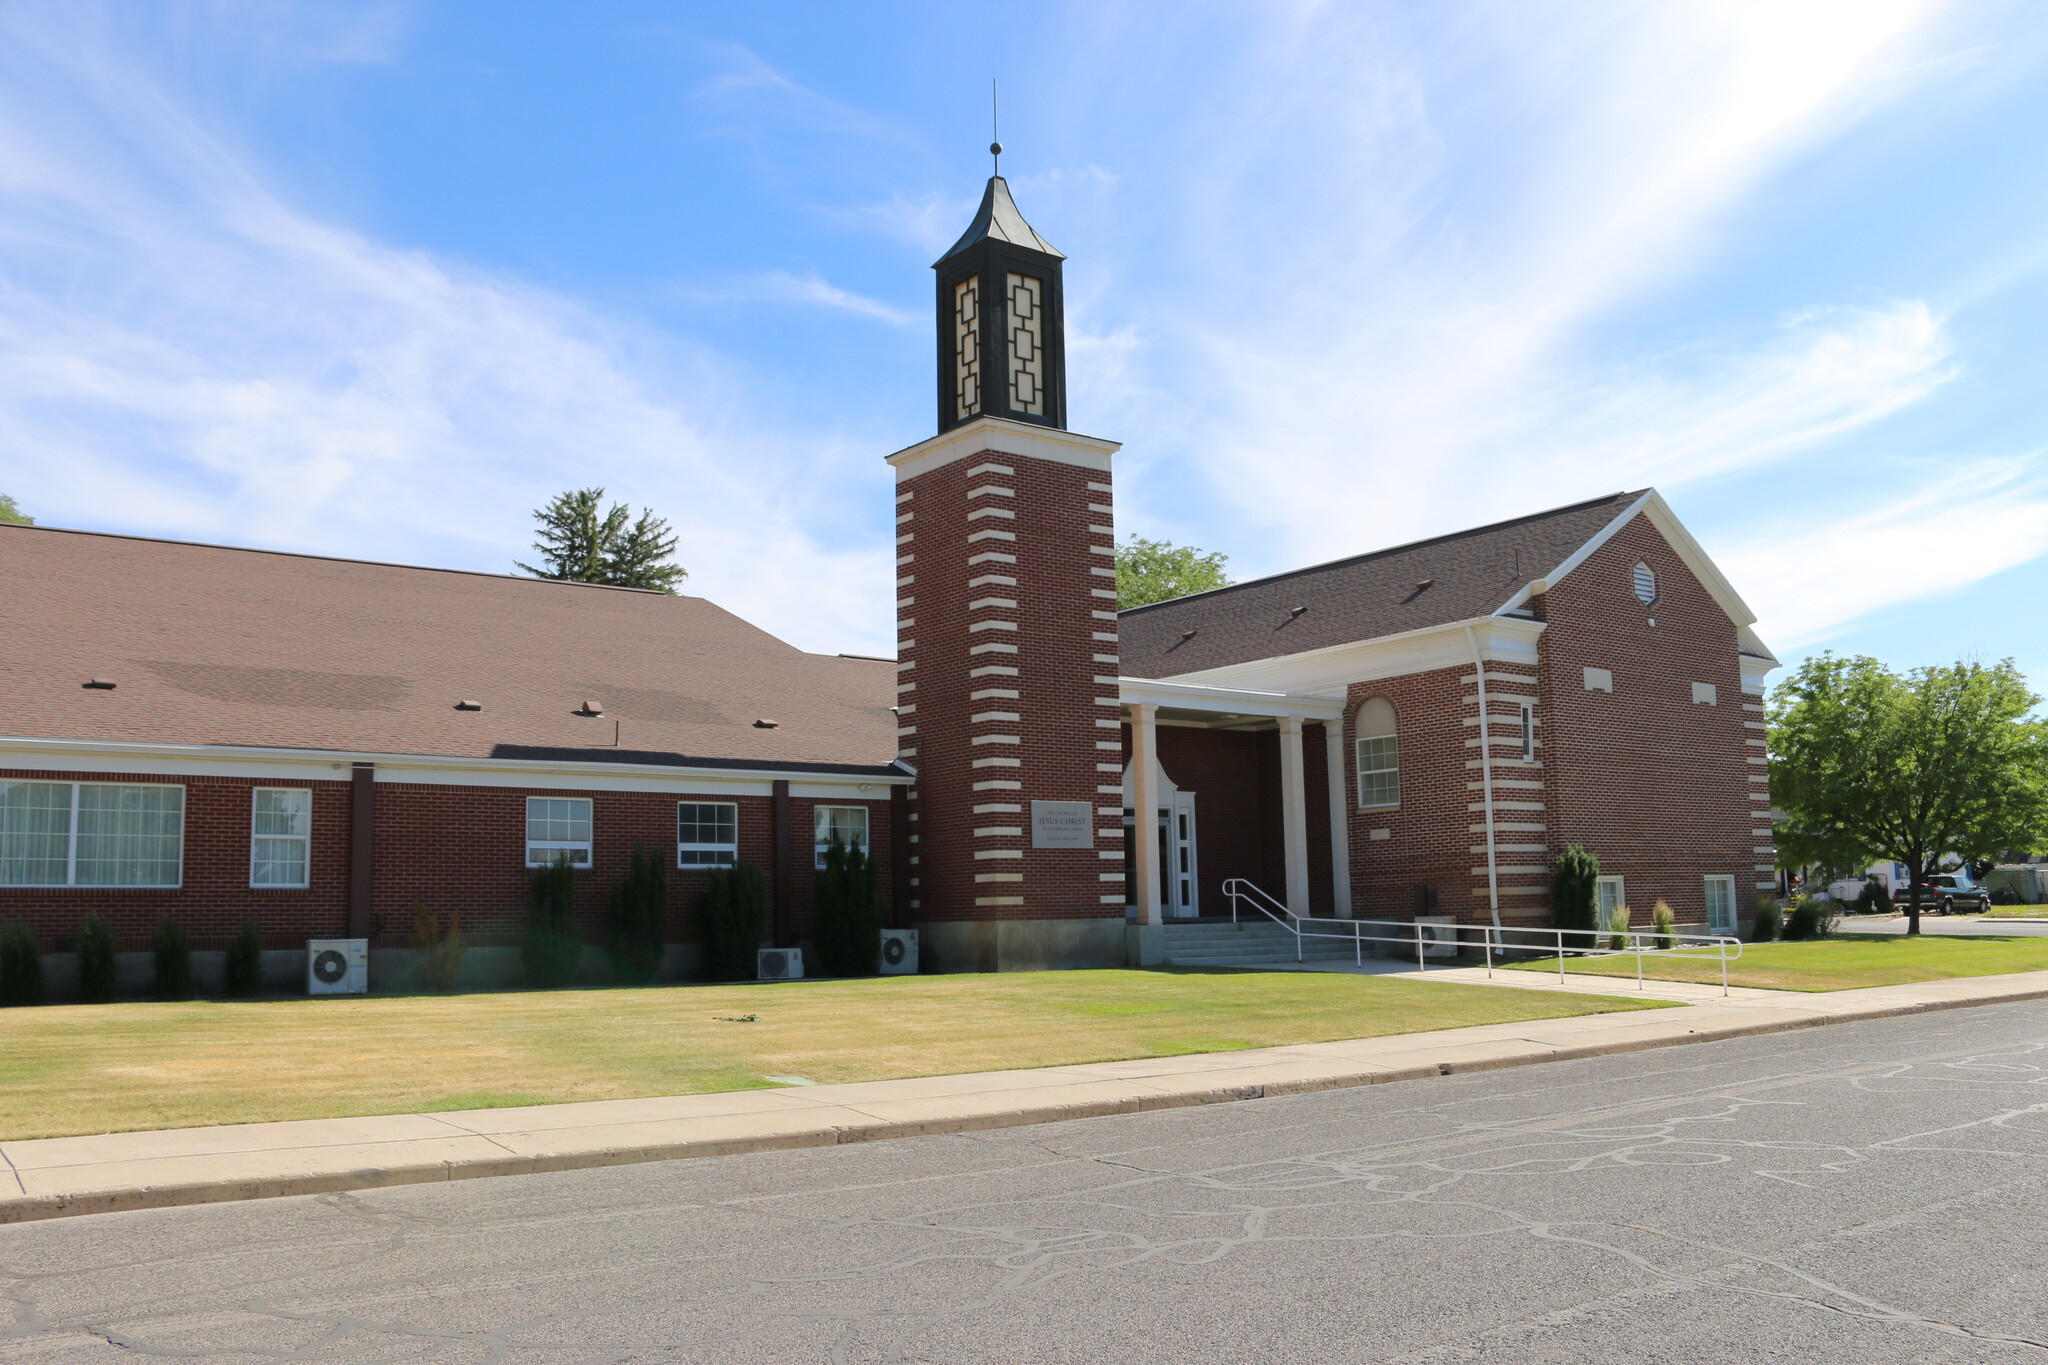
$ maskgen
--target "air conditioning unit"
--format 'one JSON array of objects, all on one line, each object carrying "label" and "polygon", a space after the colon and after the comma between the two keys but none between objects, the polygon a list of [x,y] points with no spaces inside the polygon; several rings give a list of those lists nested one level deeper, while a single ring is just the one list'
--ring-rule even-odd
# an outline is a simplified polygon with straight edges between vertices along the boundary
[{"label": "air conditioning unit", "polygon": [[338,939],[334,940],[308,940],[307,945],[307,994],[312,995],[362,994],[368,991],[369,963],[367,939]]},{"label": "air conditioning unit", "polygon": [[1458,938],[1455,918],[1451,916],[1416,916],[1414,923],[1420,926],[1423,944],[1422,955],[1428,958],[1455,957],[1458,953]]},{"label": "air conditioning unit", "polygon": [[792,948],[784,949],[759,949],[757,959],[757,978],[768,981],[801,979],[804,975],[801,949]]},{"label": "air conditioning unit", "polygon": [[881,974],[917,974],[919,969],[918,931],[914,929],[884,928],[881,930],[880,967]]}]

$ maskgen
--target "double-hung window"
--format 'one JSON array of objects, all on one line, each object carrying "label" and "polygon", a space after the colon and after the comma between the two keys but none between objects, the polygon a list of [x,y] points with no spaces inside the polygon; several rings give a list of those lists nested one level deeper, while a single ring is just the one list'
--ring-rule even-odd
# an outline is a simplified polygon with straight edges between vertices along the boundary
[{"label": "double-hung window", "polygon": [[737,860],[737,804],[721,802],[682,802],[677,807],[677,867],[681,869],[732,866]]},{"label": "double-hung window", "polygon": [[835,836],[842,846],[850,849],[856,845],[866,851],[869,847],[869,824],[867,808],[860,806],[819,806],[814,808],[814,867],[821,869],[826,866],[826,855]]},{"label": "double-hung window", "polygon": [[585,868],[591,864],[592,834],[592,804],[589,798],[552,798],[528,797],[526,804],[526,865],[530,867],[548,866],[565,856],[572,865]]},{"label": "double-hung window", "polygon": [[309,886],[309,851],[312,796],[310,789],[288,788],[256,788],[253,792],[250,886],[300,888]]},{"label": "double-hung window", "polygon": [[176,887],[181,886],[184,788],[168,784],[71,783],[0,781],[0,886]]},{"label": "double-hung window", "polygon": [[1735,897],[1736,893],[1736,878],[1731,875],[1714,875],[1704,877],[1704,886],[1707,926],[1709,933],[1731,935],[1736,932]]},{"label": "double-hung window", "polygon": [[1356,719],[1357,802],[1361,809],[1395,808],[1401,804],[1398,737],[1395,711],[1388,699],[1375,697],[1361,704]]}]

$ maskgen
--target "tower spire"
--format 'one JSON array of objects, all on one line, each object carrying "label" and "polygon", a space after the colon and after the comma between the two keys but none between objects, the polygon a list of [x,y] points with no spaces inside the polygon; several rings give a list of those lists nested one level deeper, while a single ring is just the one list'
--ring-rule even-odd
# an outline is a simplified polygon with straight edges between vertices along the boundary
[{"label": "tower spire", "polygon": [[999,132],[999,93],[997,79],[992,77],[991,86],[992,140],[990,150],[993,161],[992,177],[1000,178],[1000,156],[1003,150]]},{"label": "tower spire", "polygon": [[[1062,254],[1035,231],[1018,210],[1003,176],[990,177],[974,220],[935,266],[936,278],[938,427],[941,433],[985,416],[1062,429],[1066,428],[1063,317]],[[991,155],[1000,155],[1001,143],[991,143]]]}]

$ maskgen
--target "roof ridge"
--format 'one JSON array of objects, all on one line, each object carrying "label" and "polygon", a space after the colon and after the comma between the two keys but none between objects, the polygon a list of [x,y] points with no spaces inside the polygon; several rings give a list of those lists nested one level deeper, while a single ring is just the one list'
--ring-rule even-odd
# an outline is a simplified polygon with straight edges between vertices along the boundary
[{"label": "roof ridge", "polygon": [[1607,503],[1631,503],[1642,496],[1645,490],[1619,492],[1459,530],[1274,573],[1228,585],[1119,611],[1121,617],[1219,595],[1315,572],[1342,567],[1400,552],[1498,530]]},{"label": "roof ridge", "polygon": [[493,578],[516,582],[633,593],[656,596],[686,596],[682,594],[666,594],[657,590],[543,577],[513,573],[500,573],[443,566],[408,564],[392,561],[377,561],[353,557],[206,542],[193,542],[171,538],[22,523],[0,522],[0,531],[42,532],[265,555],[321,562],[355,564],[430,573],[440,573]]}]

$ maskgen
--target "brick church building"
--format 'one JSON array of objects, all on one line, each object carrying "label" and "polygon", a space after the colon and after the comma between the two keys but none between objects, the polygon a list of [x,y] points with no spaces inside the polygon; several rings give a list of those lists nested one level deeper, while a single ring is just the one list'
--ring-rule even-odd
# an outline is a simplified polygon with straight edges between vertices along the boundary
[{"label": "brick church building", "polygon": [[1115,608],[1113,443],[1067,431],[1061,255],[1032,229],[995,177],[972,224],[936,267],[936,436],[895,454],[897,658],[808,655],[697,597],[14,525],[0,531],[0,918],[29,924],[61,966],[87,913],[99,913],[132,951],[169,915],[211,950],[249,920],[284,964],[313,937],[369,940],[373,981],[394,986],[416,908],[461,912],[483,974],[516,943],[529,868],[567,855],[591,937],[634,849],[670,850],[670,976],[695,971],[688,908],[709,868],[744,860],[765,870],[775,946],[808,940],[814,875],[833,833],[874,851],[893,924],[919,929],[926,971],[1173,962],[1176,928],[1227,912],[1225,883],[1247,882],[1298,915],[1547,924],[1547,866],[1565,843],[1585,843],[1602,859],[1602,904],[1669,902],[1682,922],[1728,929],[1773,878],[1760,697],[1773,657],[1749,629],[1754,616],[1653,489],[1622,493],[1133,610]]}]

